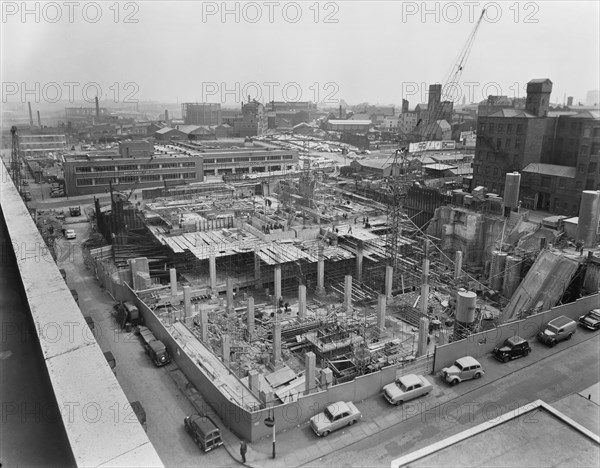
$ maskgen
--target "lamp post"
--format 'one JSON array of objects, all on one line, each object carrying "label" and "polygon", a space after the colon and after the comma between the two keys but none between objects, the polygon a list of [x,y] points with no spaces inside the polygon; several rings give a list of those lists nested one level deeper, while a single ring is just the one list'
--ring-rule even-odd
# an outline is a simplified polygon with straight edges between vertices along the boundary
[{"label": "lamp post", "polygon": [[274,407],[270,415],[266,418],[264,422],[267,427],[272,427],[272,458],[275,459],[276,457],[276,432],[274,414]]}]

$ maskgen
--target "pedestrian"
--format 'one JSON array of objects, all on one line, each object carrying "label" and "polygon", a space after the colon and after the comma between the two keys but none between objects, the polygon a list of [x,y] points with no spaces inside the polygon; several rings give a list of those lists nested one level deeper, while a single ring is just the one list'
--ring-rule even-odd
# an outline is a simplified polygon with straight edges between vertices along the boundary
[{"label": "pedestrian", "polygon": [[240,444],[240,454],[242,459],[242,463],[246,463],[247,444],[246,443],[243,439]]}]

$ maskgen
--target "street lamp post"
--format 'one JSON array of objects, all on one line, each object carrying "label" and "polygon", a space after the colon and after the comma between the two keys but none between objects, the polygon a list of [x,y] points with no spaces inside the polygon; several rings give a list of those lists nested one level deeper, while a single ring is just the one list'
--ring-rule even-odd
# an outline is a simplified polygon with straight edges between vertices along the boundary
[{"label": "street lamp post", "polygon": [[274,407],[270,416],[266,418],[264,422],[267,427],[272,427],[272,458],[275,459],[276,457],[276,432],[274,414]]}]

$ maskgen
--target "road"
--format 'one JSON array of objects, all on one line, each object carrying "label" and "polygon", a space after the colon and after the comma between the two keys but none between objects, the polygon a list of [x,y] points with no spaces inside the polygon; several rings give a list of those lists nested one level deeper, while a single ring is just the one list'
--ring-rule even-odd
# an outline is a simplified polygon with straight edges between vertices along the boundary
[{"label": "road", "polygon": [[[406,412],[404,421],[389,428],[362,439],[351,445],[305,465],[313,467],[326,466],[381,466],[389,467],[392,460],[489,420],[538,399],[551,403],[567,395],[581,391],[599,381],[598,352],[600,344],[600,334],[590,335],[587,331],[578,329],[579,341],[571,343],[565,342],[553,349],[554,353],[545,354],[542,359],[525,366],[517,360],[506,364],[493,363],[491,358],[481,361],[485,369],[493,365],[513,367],[503,379],[486,382],[486,376],[478,381],[465,382],[454,388],[458,389],[462,386],[461,393],[457,398],[444,402],[435,401],[450,388],[437,377],[429,376],[437,390],[431,395],[393,410]],[[381,415],[390,410],[390,406],[381,398],[371,400],[367,403],[381,405]],[[541,347],[534,343],[534,352],[544,352]],[[535,422],[524,417],[523,422]]]},{"label": "road", "polygon": [[174,370],[171,366],[156,368],[144,351],[138,337],[120,329],[111,314],[114,302],[108,293],[101,289],[92,271],[88,270],[84,265],[80,243],[88,237],[90,230],[89,222],[69,223],[69,227],[77,232],[77,240],[67,240],[62,238],[57,241],[58,265],[66,271],[66,278],[69,288],[78,290],[79,305],[83,312],[93,318],[95,325],[94,335],[103,351],[111,351],[117,360],[116,376],[129,401],[140,401],[147,414],[147,433],[165,466],[231,466],[232,460],[225,450],[221,449],[205,454],[197,447],[189,435],[184,431],[183,424],[184,417],[195,412],[190,402],[178,389],[170,374]]}]

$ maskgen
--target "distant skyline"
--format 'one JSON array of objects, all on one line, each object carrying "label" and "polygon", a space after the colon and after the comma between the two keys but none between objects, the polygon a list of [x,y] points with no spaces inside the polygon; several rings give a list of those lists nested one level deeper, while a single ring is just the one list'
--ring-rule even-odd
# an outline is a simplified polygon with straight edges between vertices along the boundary
[{"label": "distant skyline", "polygon": [[[427,87],[433,83],[445,83],[486,2],[426,2],[424,10],[421,2],[274,2],[280,5],[269,8],[269,2],[227,2],[228,13],[222,18],[221,2],[153,2],[101,3],[98,11],[89,1],[70,12],[64,2],[28,4],[30,12],[22,17],[21,2],[2,2],[1,69],[3,103],[31,102],[40,106],[63,97],[57,104],[64,107],[100,93],[102,107],[135,101],[188,102],[220,102],[225,106],[236,106],[249,94],[262,100],[309,100],[332,105],[343,99],[349,104],[365,103],[400,105],[403,97],[409,100],[412,107],[427,100]],[[550,78],[554,85],[551,100],[562,104],[571,95],[575,102],[585,102],[588,91],[599,89],[600,23],[599,1],[542,1],[538,2],[492,2],[481,25],[456,90],[469,101],[479,102],[491,93],[524,98],[526,81],[536,78]]]}]

